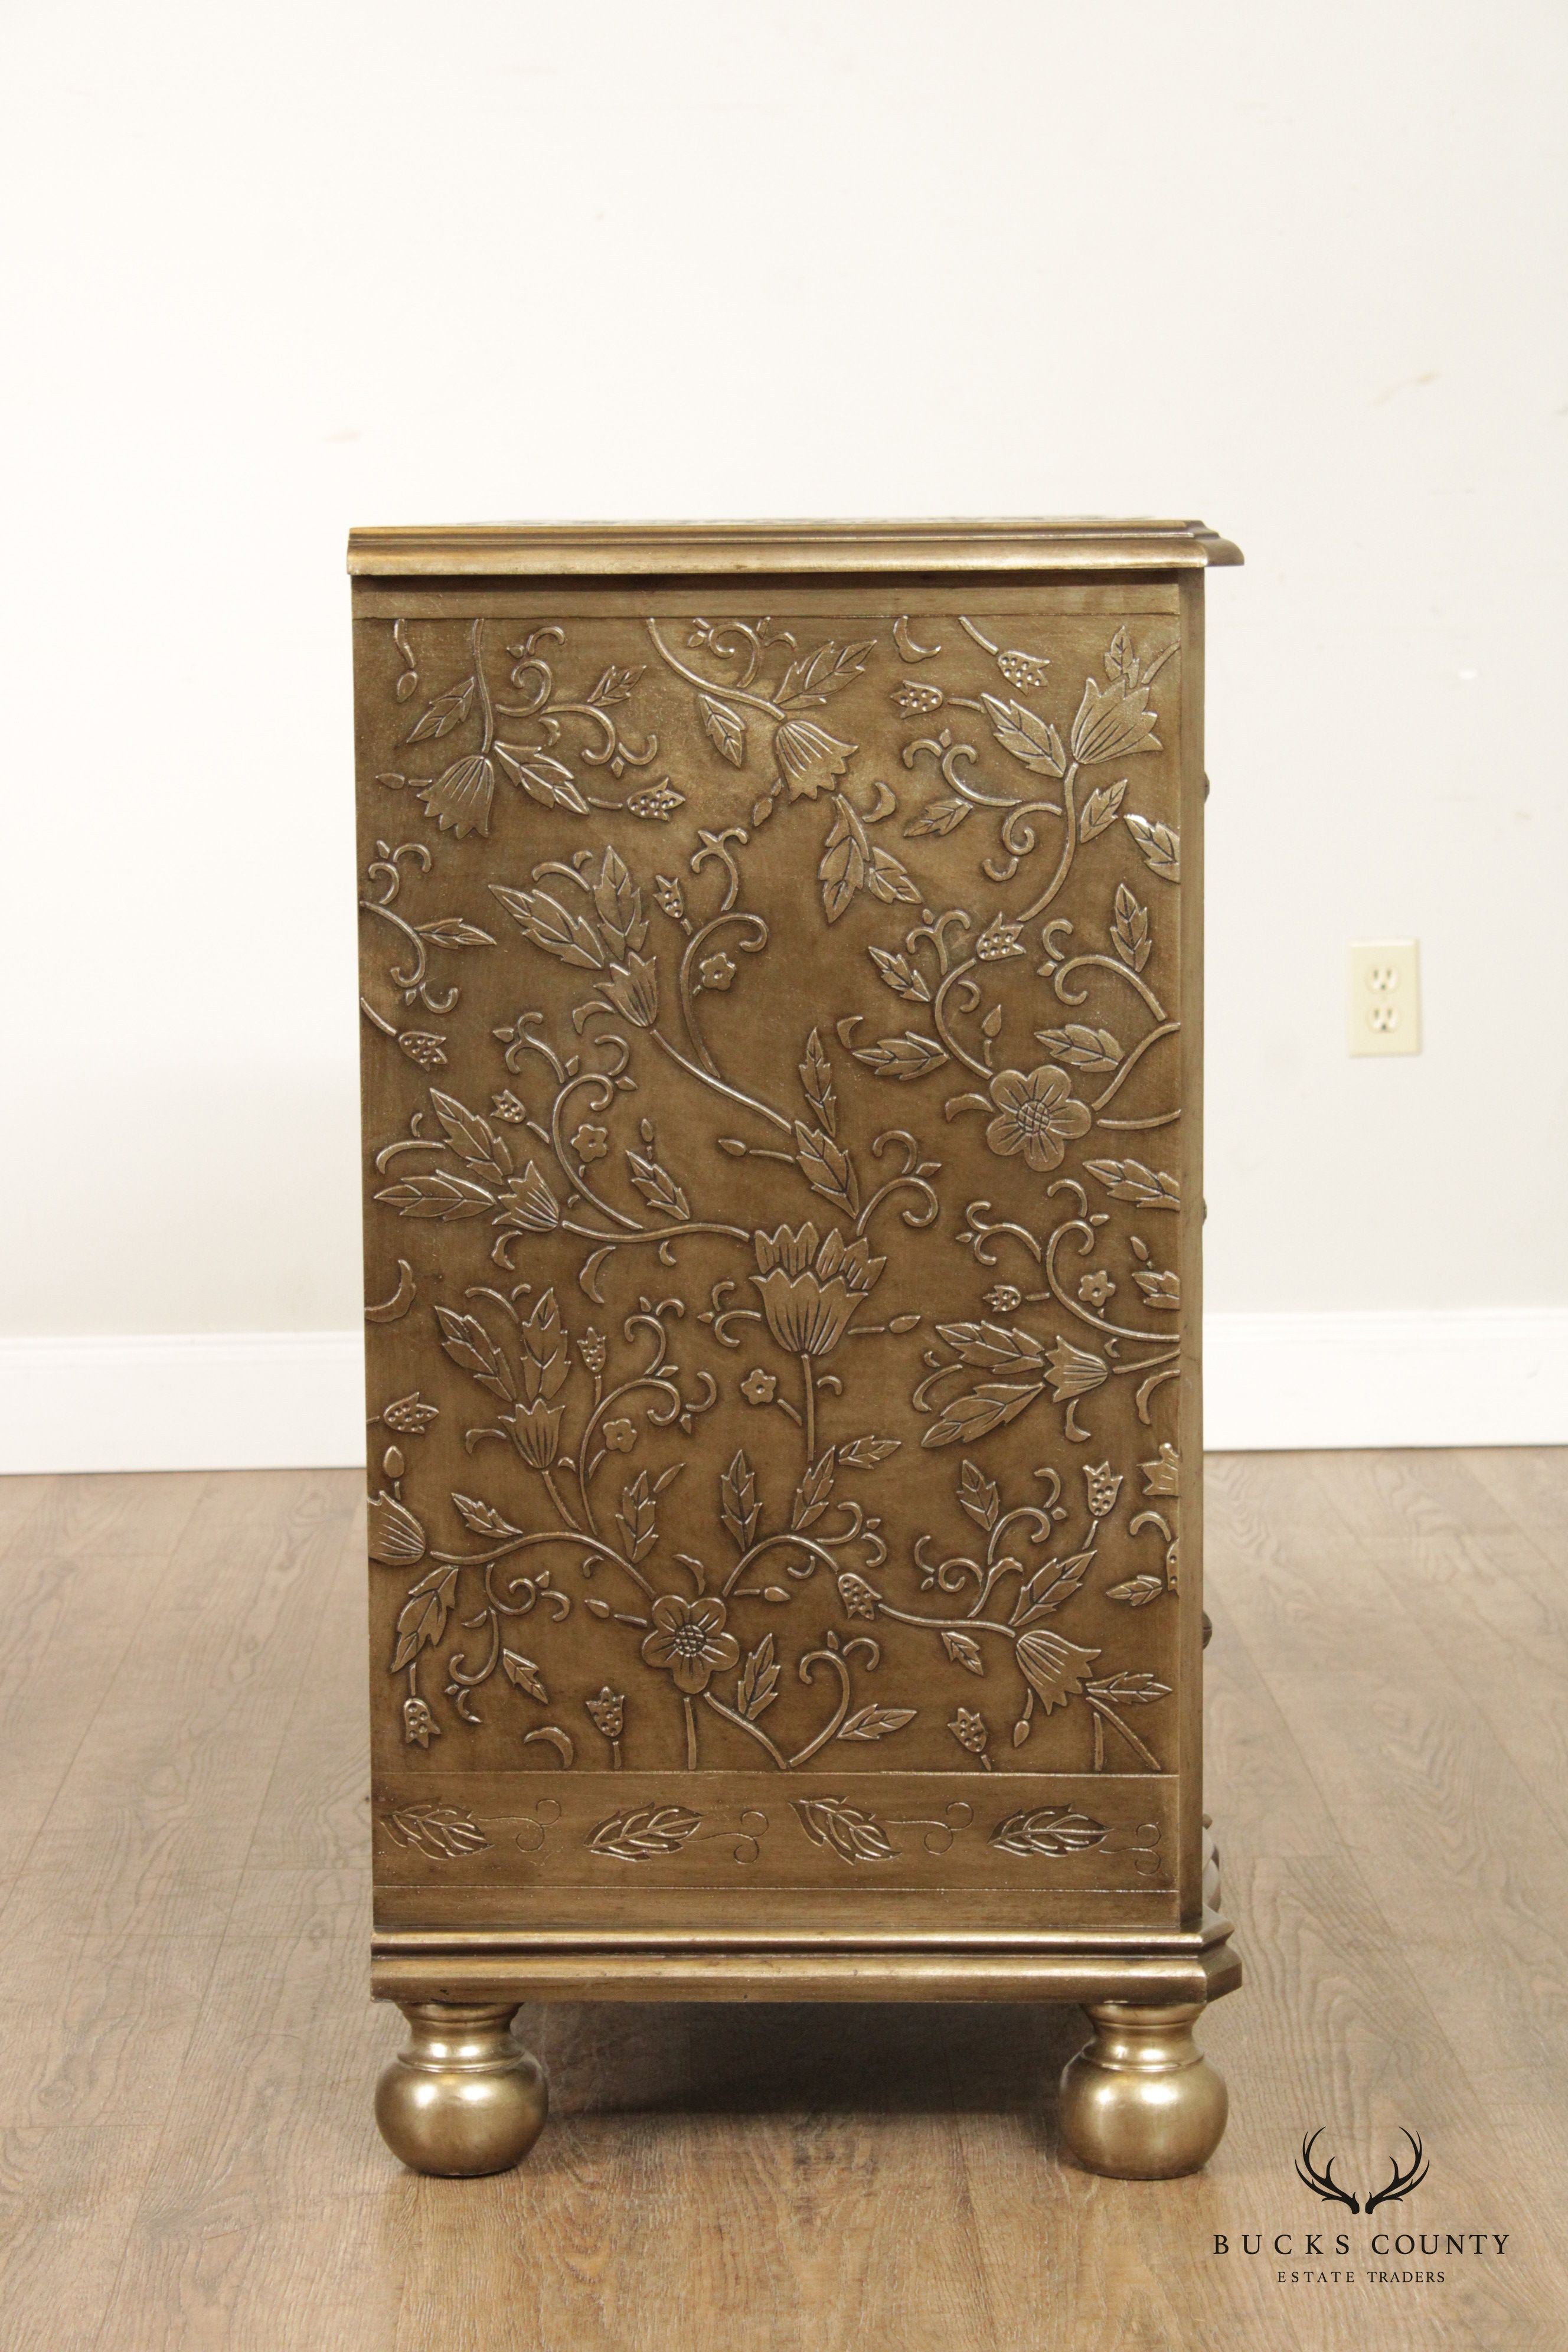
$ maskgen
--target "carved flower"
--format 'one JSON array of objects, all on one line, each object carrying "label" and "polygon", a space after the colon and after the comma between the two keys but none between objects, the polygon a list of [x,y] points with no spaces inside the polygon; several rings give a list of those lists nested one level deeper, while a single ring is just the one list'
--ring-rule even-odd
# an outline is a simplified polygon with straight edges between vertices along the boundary
[{"label": "carved flower", "polygon": [[1158,715],[1147,709],[1148,685],[1129,688],[1122,679],[1115,679],[1103,690],[1089,677],[1069,735],[1072,758],[1081,765],[1089,765],[1145,751],[1157,751],[1163,747],[1153,733]]},{"label": "carved flower", "polygon": [[416,1744],[427,1750],[431,1736],[440,1736],[440,1727],[431,1715],[426,1701],[417,1696],[409,1696],[404,1699],[403,1709],[405,1739],[406,1744]]},{"label": "carved flower", "polygon": [[515,1228],[536,1232],[552,1231],[560,1222],[560,1204],[531,1160],[521,1175],[513,1174],[503,1197],[503,1218],[496,1221]]},{"label": "carved flower", "polygon": [[772,1404],[776,1392],[777,1383],[776,1376],[759,1368],[754,1368],[741,1384],[741,1392],[754,1408]]},{"label": "carved flower", "polygon": [[960,1707],[946,1727],[963,1748],[988,1764],[989,1759],[986,1754],[989,1734],[984,1718],[976,1711]]},{"label": "carved flower", "polygon": [[436,818],[440,831],[453,829],[458,840],[475,829],[488,837],[495,772],[489,757],[471,755],[453,762],[437,779],[416,787],[429,816]]},{"label": "carved flower", "polygon": [[1098,1465],[1083,1465],[1083,1473],[1086,1481],[1089,1507],[1091,1516],[1097,1519],[1104,1517],[1114,1508],[1122,1481],[1121,1474],[1112,1474],[1108,1461]]},{"label": "carved flower", "polygon": [[703,960],[699,967],[699,979],[705,989],[721,992],[729,990],[736,975],[736,967],[727,954],[718,952]]},{"label": "carved flower", "polygon": [[529,1405],[517,1404],[510,1415],[504,1416],[505,1424],[512,1430],[515,1445],[524,1461],[536,1470],[546,1471],[555,1463],[563,1408],[540,1401]]},{"label": "carved flower", "polygon": [[841,1601],[847,1614],[852,1618],[875,1619],[877,1607],[881,1597],[867,1580],[856,1573],[846,1571],[838,1575],[837,1583]]},{"label": "carved flower", "polygon": [[383,1411],[381,1420],[385,1426],[405,1436],[420,1434],[438,1417],[439,1408],[428,1402],[416,1391],[391,1402]]},{"label": "carved flower", "polygon": [[819,1244],[816,1227],[808,1222],[795,1232],[782,1226],[773,1235],[755,1231],[752,1238],[760,1273],[750,1277],[760,1297],[768,1328],[777,1342],[793,1355],[818,1358],[828,1354],[845,1336],[860,1304],[879,1279],[886,1260],[872,1256],[863,1235],[847,1244],[835,1226]]},{"label": "carved flower", "polygon": [[1019,1636],[1015,1648],[1019,1667],[1047,1714],[1083,1688],[1088,1664],[1100,1654],[1099,1648],[1081,1648],[1054,1632],[1033,1628]]},{"label": "carved flower", "polygon": [[998,911],[974,942],[974,953],[982,962],[1003,960],[1026,952],[1022,944],[1023,927],[1020,923],[1010,921]]},{"label": "carved flower", "polygon": [[673,921],[681,922],[684,919],[684,900],[681,884],[679,878],[660,874],[654,877],[653,890],[656,902],[668,918]]},{"label": "carved flower", "polygon": [[1098,1388],[1110,1377],[1108,1366],[1098,1355],[1076,1348],[1058,1334],[1057,1342],[1047,1357],[1047,1378],[1051,1386],[1054,1399],[1058,1403]]},{"label": "carved flower", "polygon": [[630,1420],[621,1418],[609,1421],[604,1424],[603,1434],[605,1444],[610,1450],[623,1453],[629,1452],[636,1443],[637,1433],[636,1426]]},{"label": "carved flower", "polygon": [[1098,1309],[1103,1309],[1116,1292],[1116,1284],[1106,1273],[1098,1270],[1082,1277],[1078,1286],[1078,1294],[1080,1300]]},{"label": "carved flower", "polygon": [[379,1563],[397,1567],[412,1566],[424,1557],[426,1535],[419,1519],[401,1502],[384,1490],[370,1498],[367,1512],[370,1559]]},{"label": "carved flower", "polygon": [[615,1010],[638,1028],[651,1028],[657,1020],[658,1008],[658,959],[645,958],[632,950],[625,964],[612,963],[597,983],[602,995]]},{"label": "carved flower", "polygon": [[1026,1074],[1005,1070],[991,1080],[990,1094],[997,1114],[986,1127],[986,1142],[994,1154],[1010,1157],[1022,1153],[1031,1170],[1042,1173],[1060,1165],[1067,1141],[1087,1133],[1092,1119],[1088,1107],[1071,1097],[1069,1080],[1061,1070],[1044,1065]]},{"label": "carved flower", "polygon": [[507,1124],[521,1124],[527,1118],[526,1106],[511,1090],[508,1089],[492,1096],[492,1110],[495,1117]]},{"label": "carved flower", "polygon": [[931,712],[941,707],[944,698],[942,689],[921,683],[907,681],[891,690],[891,698],[896,709],[906,718]]},{"label": "carved flower", "polygon": [[625,805],[638,818],[666,823],[679,807],[684,804],[684,795],[674,790],[668,778],[659,784],[631,796]]},{"label": "carved flower", "polygon": [[598,1125],[585,1122],[578,1127],[571,1139],[573,1147],[581,1160],[591,1162],[603,1159],[608,1154],[609,1143],[606,1130]]},{"label": "carved flower", "polygon": [[1014,1312],[1022,1303],[1022,1294],[1015,1286],[999,1283],[984,1295],[984,1302],[995,1314],[1008,1314]]},{"label": "carved flower", "polygon": [[773,740],[773,753],[792,801],[804,797],[814,798],[821,788],[833,788],[833,780],[845,773],[848,757],[858,748],[857,744],[837,739],[811,719],[792,719],[779,727]]},{"label": "carved flower", "polygon": [[602,1735],[611,1741],[618,1740],[623,1734],[625,1695],[614,1693],[606,1684],[597,1696],[584,1700],[585,1710]]},{"label": "carved flower", "polygon": [[727,1613],[724,1602],[714,1595],[689,1601],[678,1594],[662,1594],[652,1604],[653,1629],[644,1639],[640,1651],[646,1663],[670,1672],[678,1688],[689,1697],[702,1692],[714,1672],[735,1666],[741,1654],[737,1640],[724,1630]]},{"label": "carved flower", "polygon": [[585,1369],[591,1375],[596,1377],[603,1373],[606,1359],[605,1340],[591,1325],[577,1343],[579,1353]]},{"label": "carved flower", "polygon": [[445,1050],[445,1039],[436,1033],[411,1030],[399,1034],[396,1042],[401,1051],[421,1067],[434,1068],[445,1066],[447,1059]]}]

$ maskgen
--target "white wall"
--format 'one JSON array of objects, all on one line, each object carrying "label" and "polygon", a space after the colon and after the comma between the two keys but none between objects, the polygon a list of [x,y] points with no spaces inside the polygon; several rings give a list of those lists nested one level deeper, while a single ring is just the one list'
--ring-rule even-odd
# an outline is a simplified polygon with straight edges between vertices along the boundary
[{"label": "white wall", "polygon": [[[586,515],[1197,513],[1242,541],[1251,567],[1211,583],[1210,1304],[1222,1314],[1568,1307],[1563,1175],[1564,467],[1563,94],[1568,22],[1559,0],[1367,0],[1303,8],[1228,0],[1104,6],[1089,0],[318,0],[252,9],[88,0],[13,16],[4,164],[15,236],[4,589],[7,1145],[0,1160],[7,1245],[0,1328],[28,1335],[349,1330],[358,1316],[346,529],[349,522]],[[1424,942],[1427,1050],[1411,1061],[1351,1061],[1344,1053],[1345,942],[1411,932]]]}]

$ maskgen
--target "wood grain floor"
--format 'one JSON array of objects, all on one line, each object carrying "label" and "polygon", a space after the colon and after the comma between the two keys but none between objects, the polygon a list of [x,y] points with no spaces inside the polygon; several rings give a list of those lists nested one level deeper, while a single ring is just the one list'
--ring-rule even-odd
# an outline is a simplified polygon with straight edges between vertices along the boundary
[{"label": "wood grain floor", "polygon": [[[1203,2030],[1232,2088],[1231,2132],[1205,2175],[1162,2187],[1097,2181],[1058,2158],[1053,2080],[1082,2032],[1075,2012],[930,2009],[557,2009],[521,2021],[553,2075],[553,2120],[527,2168],[492,2182],[441,2184],[404,2174],[374,2134],[369,2093],[399,2021],[365,2000],[368,1913],[357,1478],[335,1472],[0,1481],[6,1629],[0,1687],[0,2339],[7,2352],[256,2347],[256,2352],[1167,2352],[1167,2347],[1563,2347],[1568,2335],[1561,2213],[1568,2175],[1568,1454],[1539,1452],[1215,1457],[1209,1465],[1209,1799],[1248,1980]],[[1392,2228],[1507,2237],[1503,2252],[1387,2261],[1389,2270],[1441,2270],[1439,2284],[1280,2282],[1270,2240],[1344,2221],[1300,2188],[1291,2166],[1303,2132],[1318,2124],[1354,2179],[1380,2173],[1405,2125],[1425,2136],[1431,2176]]]}]

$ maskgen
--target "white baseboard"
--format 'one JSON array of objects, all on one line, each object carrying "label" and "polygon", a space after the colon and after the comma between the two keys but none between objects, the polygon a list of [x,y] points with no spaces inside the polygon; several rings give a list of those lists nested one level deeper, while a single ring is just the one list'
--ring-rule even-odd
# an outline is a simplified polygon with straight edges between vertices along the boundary
[{"label": "white baseboard", "polygon": [[[1205,1320],[1205,1438],[1210,1450],[1568,1444],[1568,1308],[1215,1314]],[[34,1473],[354,1465],[365,1456],[361,1335],[341,1331],[0,1338],[0,1471]]]}]

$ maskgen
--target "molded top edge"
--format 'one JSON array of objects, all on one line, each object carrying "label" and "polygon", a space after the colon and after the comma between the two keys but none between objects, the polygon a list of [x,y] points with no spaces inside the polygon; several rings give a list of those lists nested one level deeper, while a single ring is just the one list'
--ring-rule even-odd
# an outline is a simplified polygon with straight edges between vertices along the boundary
[{"label": "molded top edge", "polygon": [[1241,563],[1241,550],[1197,520],[1067,519],[500,524],[355,528],[348,539],[348,571],[368,577],[475,575],[605,576],[779,572],[1110,571],[1204,567]]}]

